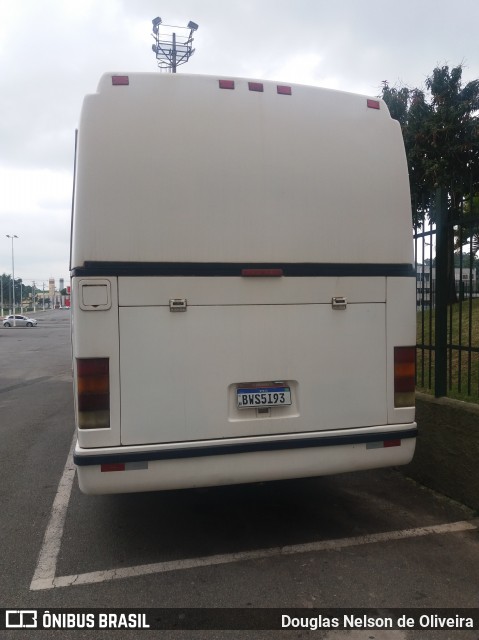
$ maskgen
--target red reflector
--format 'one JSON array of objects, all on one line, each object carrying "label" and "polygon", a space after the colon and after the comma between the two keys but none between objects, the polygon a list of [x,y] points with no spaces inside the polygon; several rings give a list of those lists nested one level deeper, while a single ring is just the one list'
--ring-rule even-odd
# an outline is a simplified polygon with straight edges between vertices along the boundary
[{"label": "red reflector", "polygon": [[383,443],[384,448],[392,447],[401,446],[401,440],[399,439],[395,439],[397,440],[388,440]]},{"label": "red reflector", "polygon": [[292,88],[289,86],[281,85],[277,85],[277,93],[283,95],[292,95]]},{"label": "red reflector", "polygon": [[264,90],[263,84],[262,83],[250,82],[248,83],[248,87],[250,91],[263,92]]},{"label": "red reflector", "polygon": [[277,268],[246,268],[241,270],[241,275],[244,277],[279,277],[283,276],[283,269]]},{"label": "red reflector", "polygon": [[380,108],[380,102],[377,100],[368,99],[367,102],[367,107],[370,108],[379,110]]},{"label": "red reflector", "polygon": [[104,463],[106,464],[101,464],[101,472],[105,472],[124,471],[125,469],[125,463]]},{"label": "red reflector", "polygon": [[219,88],[222,89],[235,89],[235,84],[233,80],[219,80]]},{"label": "red reflector", "polygon": [[117,86],[122,86],[129,85],[129,76],[112,76],[112,85]]}]

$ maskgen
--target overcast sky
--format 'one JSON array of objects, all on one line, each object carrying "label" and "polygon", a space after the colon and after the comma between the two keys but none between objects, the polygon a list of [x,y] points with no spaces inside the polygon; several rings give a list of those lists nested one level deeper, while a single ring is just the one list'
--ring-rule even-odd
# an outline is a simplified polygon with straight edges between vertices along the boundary
[{"label": "overcast sky", "polygon": [[159,14],[165,24],[186,25],[190,19],[199,24],[194,43],[196,51],[188,64],[179,68],[179,72],[260,78],[297,82],[378,96],[382,82],[419,87],[435,66],[464,64],[464,81],[479,78],[479,0],[321,0],[101,0],[0,0],[0,273],[11,273],[11,242],[5,234],[20,236],[15,242],[15,276],[39,286],[50,277],[68,279],[69,244],[74,135],[84,94],[95,92],[100,75],[106,71],[158,71],[152,48],[151,20]]}]

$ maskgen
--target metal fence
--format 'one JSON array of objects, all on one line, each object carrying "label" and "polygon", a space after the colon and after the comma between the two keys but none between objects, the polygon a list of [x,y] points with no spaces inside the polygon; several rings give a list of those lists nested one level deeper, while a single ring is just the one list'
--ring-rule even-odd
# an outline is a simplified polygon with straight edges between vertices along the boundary
[{"label": "metal fence", "polygon": [[416,300],[417,310],[417,385],[419,389],[432,391],[436,397],[449,396],[479,402],[479,217],[477,197],[473,193],[461,199],[460,205],[453,210],[449,199],[441,189],[437,191],[434,211],[430,214],[431,219],[416,227],[414,236],[417,286]]}]

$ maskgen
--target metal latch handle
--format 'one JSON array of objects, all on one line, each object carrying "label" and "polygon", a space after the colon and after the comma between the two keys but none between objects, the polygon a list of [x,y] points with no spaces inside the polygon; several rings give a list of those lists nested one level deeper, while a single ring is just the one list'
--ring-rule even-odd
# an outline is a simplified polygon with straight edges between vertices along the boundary
[{"label": "metal latch handle", "polygon": [[337,297],[333,297],[332,300],[332,308],[336,310],[345,310],[347,307],[347,299],[343,296],[339,296]]},{"label": "metal latch handle", "polygon": [[170,298],[169,303],[170,312],[186,312],[187,308],[187,300],[185,299],[171,299]]}]

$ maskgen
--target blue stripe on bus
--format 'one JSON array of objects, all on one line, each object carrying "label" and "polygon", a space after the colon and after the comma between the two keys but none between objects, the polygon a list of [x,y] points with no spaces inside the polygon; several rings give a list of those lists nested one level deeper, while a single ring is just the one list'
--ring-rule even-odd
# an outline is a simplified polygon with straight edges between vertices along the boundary
[{"label": "blue stripe on bus", "polygon": [[358,434],[318,437],[309,437],[291,440],[279,440],[245,443],[235,443],[205,446],[195,446],[172,449],[162,449],[154,451],[115,453],[91,454],[93,455],[74,453],[74,463],[79,466],[99,465],[109,463],[181,459],[260,452],[347,445],[415,438],[417,434],[417,428],[412,428],[402,431],[380,433]]},{"label": "blue stripe on bus", "polygon": [[71,269],[71,277],[120,276],[185,276],[222,277],[241,276],[242,269],[282,269],[284,277],[415,277],[416,273],[413,264],[369,263],[215,263],[127,262],[118,262],[88,261],[82,266],[76,266]]}]

